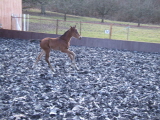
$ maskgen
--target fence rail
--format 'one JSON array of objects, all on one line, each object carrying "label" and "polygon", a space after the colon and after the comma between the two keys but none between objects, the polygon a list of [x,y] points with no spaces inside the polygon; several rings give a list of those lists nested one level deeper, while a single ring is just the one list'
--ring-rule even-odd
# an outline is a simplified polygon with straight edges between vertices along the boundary
[{"label": "fence rail", "polygon": [[[100,23],[87,22],[75,21],[66,21],[60,20],[44,19],[24,17],[16,17],[12,16],[12,25],[11,25],[13,30],[20,30],[15,27],[17,26],[21,26],[21,30],[26,31],[42,33],[57,34],[62,35],[65,31],[69,29],[70,26],[76,26],[79,31],[80,34],[85,37],[99,38],[110,39],[124,40],[137,41],[153,42],[160,43],[160,39],[157,38],[158,37],[160,38],[160,27],[153,27],[155,28],[147,27],[139,27],[131,25],[110,24]],[[154,36],[153,34],[154,32]]]}]

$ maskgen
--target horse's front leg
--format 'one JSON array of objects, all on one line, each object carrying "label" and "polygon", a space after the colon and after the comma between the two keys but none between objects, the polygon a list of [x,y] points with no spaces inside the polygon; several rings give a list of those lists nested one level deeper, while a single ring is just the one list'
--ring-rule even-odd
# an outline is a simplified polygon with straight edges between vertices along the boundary
[{"label": "horse's front leg", "polygon": [[76,67],[75,56],[76,56],[74,52],[70,51],[67,49],[63,51],[61,51],[67,53],[69,57],[70,58],[72,63],[76,69],[77,70],[79,70],[77,66]]}]

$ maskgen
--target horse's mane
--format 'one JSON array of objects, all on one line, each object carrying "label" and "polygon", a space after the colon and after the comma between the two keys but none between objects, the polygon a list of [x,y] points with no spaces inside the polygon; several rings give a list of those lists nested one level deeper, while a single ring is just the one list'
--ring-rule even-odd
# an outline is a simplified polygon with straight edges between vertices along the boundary
[{"label": "horse's mane", "polygon": [[69,30],[67,30],[64,34],[59,37],[62,39],[63,39],[63,36],[64,38]]}]

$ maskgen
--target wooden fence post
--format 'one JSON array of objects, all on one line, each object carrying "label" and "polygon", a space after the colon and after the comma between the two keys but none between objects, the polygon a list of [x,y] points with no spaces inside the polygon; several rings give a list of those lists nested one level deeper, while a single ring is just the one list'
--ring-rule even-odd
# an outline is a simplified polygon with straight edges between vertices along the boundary
[{"label": "wooden fence post", "polygon": [[43,29],[42,26],[43,28],[41,16],[40,18],[40,25],[41,25],[40,29],[41,33]]},{"label": "wooden fence post", "polygon": [[127,40],[129,40],[129,30],[130,26],[128,26],[127,29]]},{"label": "wooden fence post", "polygon": [[81,34],[81,20],[80,22],[80,36]]},{"label": "wooden fence post", "polygon": [[109,39],[111,39],[112,33],[112,28],[113,24],[110,25],[110,26]]},{"label": "wooden fence post", "polygon": [[57,18],[56,29],[56,34],[58,34],[58,24],[59,22]]}]

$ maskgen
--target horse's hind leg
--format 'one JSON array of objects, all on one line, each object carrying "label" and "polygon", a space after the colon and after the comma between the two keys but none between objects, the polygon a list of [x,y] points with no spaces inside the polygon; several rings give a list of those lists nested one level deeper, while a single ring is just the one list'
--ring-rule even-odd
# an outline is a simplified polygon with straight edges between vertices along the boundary
[{"label": "horse's hind leg", "polygon": [[35,68],[35,66],[36,66],[38,62],[44,54],[44,53],[43,49],[40,54],[39,54],[35,63],[34,64],[33,68]]},{"label": "horse's hind leg", "polygon": [[45,59],[52,71],[54,72],[54,70],[50,63],[49,58],[50,49],[45,51],[46,53]]}]

